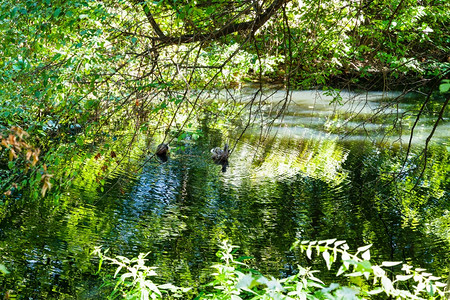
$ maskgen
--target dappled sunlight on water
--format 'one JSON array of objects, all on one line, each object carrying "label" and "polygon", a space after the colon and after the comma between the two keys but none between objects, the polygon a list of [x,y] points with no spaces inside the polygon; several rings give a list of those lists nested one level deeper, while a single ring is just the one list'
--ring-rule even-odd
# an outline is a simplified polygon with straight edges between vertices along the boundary
[{"label": "dappled sunlight on water", "polygon": [[316,142],[301,140],[293,144],[283,144],[281,139],[277,139],[270,146],[270,151],[262,147],[254,148],[244,142],[241,147],[238,147],[236,152],[232,154],[232,158],[228,174],[223,178],[228,182],[238,185],[239,180],[243,178],[248,178],[255,183],[267,180],[277,181],[291,178],[299,174],[327,181],[333,181],[337,184],[345,178],[345,173],[342,169],[342,165],[346,159],[348,151],[337,145],[336,141],[325,139]]},{"label": "dappled sunlight on water", "polygon": [[[272,91],[264,100],[256,125],[248,129],[239,140],[231,133],[240,133],[240,129],[227,124],[230,132],[220,131],[213,122],[208,133],[195,140],[173,140],[168,160],[164,162],[153,155],[158,142],[141,137],[138,147],[106,177],[102,189],[97,182],[88,182],[88,178],[102,167],[102,161],[93,159],[85,162],[86,169],[77,180],[74,188],[59,201],[63,204],[56,209],[52,206],[30,207],[4,220],[0,232],[5,253],[3,262],[15,262],[24,273],[30,272],[29,289],[38,289],[40,282],[72,288],[71,275],[82,279],[80,290],[94,298],[98,288],[87,288],[96,270],[96,261],[92,261],[89,254],[96,245],[110,248],[112,254],[131,257],[149,252],[149,263],[160,268],[158,272],[163,280],[191,285],[205,282],[211,264],[217,260],[218,241],[227,238],[240,247],[240,254],[256,257],[250,264],[265,273],[280,276],[293,274],[298,263],[320,269],[316,261],[308,261],[299,253],[289,250],[295,239],[309,240],[334,238],[345,239],[354,248],[370,243],[374,244],[372,255],[377,260],[402,260],[439,271],[445,259],[449,233],[442,229],[448,220],[449,202],[447,160],[449,133],[447,124],[441,125],[436,135],[438,143],[429,155],[433,162],[417,195],[409,192],[417,175],[414,170],[417,164],[412,153],[400,177],[400,184],[390,181],[394,173],[400,171],[403,158],[398,148],[385,149],[377,137],[367,138],[366,133],[378,133],[383,137],[390,121],[371,121],[364,116],[399,94],[395,93],[342,94],[343,105],[328,105],[332,97],[321,92],[300,91],[289,94],[290,105],[284,112],[284,118],[264,123],[272,117],[275,108],[286,95],[280,91]],[[210,149],[218,146],[222,147],[227,141],[233,150],[226,171],[212,161]],[[431,129],[429,124],[420,124],[415,133],[414,144],[424,140]],[[424,219],[445,211],[431,223],[423,224]],[[346,114],[360,112],[361,119],[350,119]],[[44,276],[37,270],[44,267],[51,270]],[[238,101],[247,101],[253,96],[243,94]],[[343,140],[338,127],[348,134]],[[399,104],[401,110],[411,104]],[[410,138],[403,132],[403,140]]]},{"label": "dappled sunlight on water", "polygon": [[[408,144],[410,139],[409,132],[415,121],[415,117],[420,106],[420,97],[416,95],[403,95],[399,92],[369,92],[359,93],[344,91],[331,94],[321,91],[292,91],[288,94],[282,90],[269,90],[257,94],[262,104],[259,108],[264,117],[259,117],[261,125],[270,128],[269,134],[291,136],[304,139],[341,138],[364,141],[369,137],[374,141],[379,141]],[[421,116],[421,120],[416,127],[412,140],[413,144],[422,145],[430,133],[432,124],[436,119],[436,115],[428,116],[426,114]],[[448,124],[440,122],[438,133],[434,137],[437,142],[446,142]],[[243,94],[234,95],[243,102],[247,103],[256,97]],[[407,117],[401,122],[395,122],[400,115]],[[247,93],[257,93],[253,89],[248,89]],[[402,102],[401,99],[408,99],[408,102]]]}]

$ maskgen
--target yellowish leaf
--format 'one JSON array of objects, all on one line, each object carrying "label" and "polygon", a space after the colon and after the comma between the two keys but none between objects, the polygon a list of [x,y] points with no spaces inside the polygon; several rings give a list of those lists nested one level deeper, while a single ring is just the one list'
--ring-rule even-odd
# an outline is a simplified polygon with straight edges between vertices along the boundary
[{"label": "yellowish leaf", "polygon": [[29,160],[30,160],[31,157],[33,153],[30,149],[28,149],[26,155],[26,159]]}]

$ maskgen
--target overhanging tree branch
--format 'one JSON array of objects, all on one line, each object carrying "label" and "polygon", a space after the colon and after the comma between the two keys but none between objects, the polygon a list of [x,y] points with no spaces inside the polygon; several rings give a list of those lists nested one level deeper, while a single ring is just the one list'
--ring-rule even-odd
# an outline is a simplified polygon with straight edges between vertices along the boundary
[{"label": "overhanging tree branch", "polygon": [[138,1],[138,2],[142,7],[145,14],[148,20],[152,27],[155,31],[159,38],[167,38],[156,22],[145,0],[140,0],[142,1]]},{"label": "overhanging tree branch", "polygon": [[165,35],[155,20],[148,6],[145,1],[139,1],[149,22],[157,35],[156,37],[151,37],[152,40],[161,42],[165,44],[173,44],[188,43],[212,40],[228,35],[232,33],[246,31],[250,30],[255,32],[271,18],[284,4],[289,2],[291,0],[275,0],[262,14],[258,14],[254,20],[235,24],[230,24],[210,33],[196,34],[187,34],[176,37],[168,36]]}]

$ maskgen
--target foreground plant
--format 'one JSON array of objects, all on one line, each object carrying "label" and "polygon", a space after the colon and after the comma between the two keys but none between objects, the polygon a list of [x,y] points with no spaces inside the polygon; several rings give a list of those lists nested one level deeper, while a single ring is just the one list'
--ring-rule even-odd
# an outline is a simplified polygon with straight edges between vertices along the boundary
[{"label": "foreground plant", "polygon": [[154,283],[150,278],[158,275],[155,271],[156,267],[150,267],[145,265],[146,259],[145,258],[149,253],[144,254],[142,253],[136,258],[129,259],[123,256],[116,256],[116,258],[112,258],[105,255],[108,251],[108,250],[102,253],[101,247],[98,247],[92,252],[100,258],[99,272],[104,261],[117,266],[114,278],[123,270],[126,270],[118,279],[115,285],[114,290],[108,298],[110,299],[114,299],[120,296],[120,295],[128,299],[140,299],[144,300],[151,299],[162,299],[164,293],[172,293],[175,297],[187,292],[190,288],[179,288],[170,283],[159,285]]},{"label": "foreground plant", "polygon": [[[315,275],[320,271],[298,266],[298,274],[282,279],[264,276],[258,272],[250,269],[239,259],[234,258],[233,253],[237,247],[232,245],[227,241],[223,241],[217,254],[222,262],[212,266],[215,270],[212,281],[199,289],[202,291],[194,299],[230,299],[234,300],[247,299],[366,299],[376,295],[398,299],[437,299],[444,296],[443,288],[447,286],[436,277],[422,269],[403,264],[401,270],[401,274],[389,274],[385,269],[401,265],[401,262],[384,262],[380,265],[375,265],[370,262],[370,245],[358,248],[355,254],[349,253],[346,241],[333,240],[296,242],[293,247],[306,253],[308,259],[313,259],[313,253],[321,255],[329,271],[333,264],[340,264],[336,276],[341,283],[332,283],[327,285]],[[119,279],[111,296],[115,296],[119,290],[125,298],[160,299],[162,295],[161,290],[171,291],[173,296],[180,296],[190,290],[176,287],[171,284],[156,285],[147,277],[156,276],[155,268],[145,266],[145,255],[141,254],[136,258],[130,260],[124,257],[110,258],[105,256],[98,247],[95,252],[103,261],[108,261],[119,266],[116,271],[114,278],[123,269],[128,270]]]},{"label": "foreground plant", "polygon": [[[349,279],[349,283],[346,287],[332,282],[329,287],[321,288],[320,292],[327,296],[339,296],[344,294],[346,299],[356,299],[368,297],[378,294],[384,294],[389,297],[393,297],[397,299],[432,299],[444,297],[444,290],[446,284],[439,281],[442,278],[434,276],[430,273],[424,272],[427,270],[420,268],[415,268],[401,262],[384,262],[380,265],[375,265],[370,262],[370,245],[358,248],[355,254],[348,253],[349,248],[345,241],[339,241],[335,239],[320,241],[297,241],[292,248],[298,248],[303,252],[305,252],[308,258],[312,260],[314,252],[323,257],[329,271],[334,263],[339,262],[340,265],[336,275],[338,277],[343,275]],[[388,272],[384,269],[395,267],[401,265],[401,274],[394,274],[393,271]]]}]

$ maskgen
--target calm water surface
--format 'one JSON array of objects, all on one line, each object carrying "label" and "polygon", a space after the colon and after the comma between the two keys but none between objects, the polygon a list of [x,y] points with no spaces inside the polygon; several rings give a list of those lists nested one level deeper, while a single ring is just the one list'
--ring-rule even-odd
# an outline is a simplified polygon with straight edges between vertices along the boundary
[{"label": "calm water surface", "polygon": [[[242,124],[250,117],[256,125],[247,129],[238,142],[242,128],[230,124],[227,132],[214,129],[213,119],[205,118],[202,127],[204,134],[197,140],[186,140],[173,144],[169,160],[163,163],[150,155],[134,157],[132,164],[144,166],[138,173],[119,168],[108,180],[102,192],[93,193],[89,186],[79,185],[65,195],[63,205],[56,208],[49,204],[22,207],[12,211],[2,220],[0,228],[0,248],[2,261],[13,274],[1,279],[2,291],[11,290],[26,299],[61,298],[96,298],[103,292],[101,279],[95,274],[98,261],[90,255],[95,246],[110,248],[110,254],[133,257],[142,252],[149,252],[149,264],[159,267],[160,280],[172,282],[182,287],[207,282],[220,241],[226,238],[239,247],[239,254],[255,257],[250,266],[265,273],[280,277],[293,274],[298,263],[320,269],[324,266],[306,260],[298,251],[288,250],[296,239],[312,240],[334,238],[345,239],[353,249],[366,244],[374,244],[372,254],[376,261],[389,260],[402,260],[443,275],[448,257],[448,244],[438,225],[429,223],[447,214],[450,207],[448,165],[449,136],[448,123],[439,127],[431,153],[436,170],[432,185],[423,182],[414,193],[401,192],[412,186],[408,171],[400,179],[400,184],[391,183],[389,172],[393,172],[403,157],[399,151],[402,145],[408,143],[411,120],[399,125],[403,130],[392,130],[392,116],[415,111],[420,104],[420,99],[405,97],[396,109],[389,108],[378,114],[388,100],[399,94],[370,93],[362,95],[343,93],[342,105],[329,105],[331,97],[319,92],[300,91],[289,94],[269,91],[258,96],[261,104],[246,111]],[[211,161],[209,150],[228,141],[233,149],[229,166],[225,172]],[[426,119],[415,132],[413,144],[417,152],[430,131],[430,122]],[[256,96],[249,91],[241,96],[222,92],[213,96],[245,104]],[[281,109],[283,118],[273,119]],[[404,210],[409,204],[413,212]]]}]

